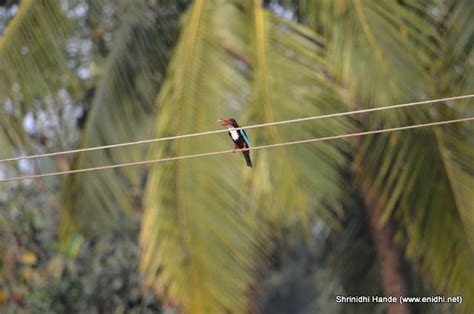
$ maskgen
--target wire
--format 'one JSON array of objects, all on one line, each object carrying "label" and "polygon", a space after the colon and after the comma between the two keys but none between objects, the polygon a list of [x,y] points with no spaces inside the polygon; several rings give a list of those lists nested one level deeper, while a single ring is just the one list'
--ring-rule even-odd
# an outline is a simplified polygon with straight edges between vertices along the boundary
[{"label": "wire", "polygon": [[[228,150],[204,153],[180,156],[163,158],[157,159],[126,163],[111,165],[94,167],[64,171],[16,177],[4,179],[0,180],[0,183],[22,180],[70,174],[88,172],[132,166],[143,165],[171,161],[218,155],[241,151],[240,149],[236,150]],[[385,133],[404,130],[419,128],[463,122],[474,120],[474,116],[473,117],[465,118],[420,124],[376,130],[355,133],[332,136],[317,138],[281,143],[258,146],[248,148],[248,150],[254,150],[272,148],[299,144],[317,142],[361,136],[375,134]]]},{"label": "wire", "polygon": [[[389,106],[364,109],[352,111],[329,114],[281,121],[259,124],[236,128],[236,130],[243,129],[248,129],[287,124],[306,121],[330,118],[372,112],[415,106],[419,105],[456,100],[460,100],[474,97],[474,93],[469,95],[466,95],[430,100],[406,103]],[[79,149],[57,152],[10,158],[0,160],[0,163],[11,162],[21,160],[34,159],[39,158],[56,156],[101,150],[106,149],[124,147],[136,145],[153,143],[163,141],[179,139],[228,132],[227,128],[221,130],[217,130],[188,134],[159,138],[122,143],[100,146]]]}]

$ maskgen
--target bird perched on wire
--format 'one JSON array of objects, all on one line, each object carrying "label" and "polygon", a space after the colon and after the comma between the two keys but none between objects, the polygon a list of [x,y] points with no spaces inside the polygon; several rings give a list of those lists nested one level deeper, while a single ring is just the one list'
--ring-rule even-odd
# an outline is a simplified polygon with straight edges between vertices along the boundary
[{"label": "bird perched on wire", "polygon": [[248,167],[252,167],[252,162],[250,157],[250,153],[248,149],[250,145],[247,134],[243,129],[238,129],[241,127],[237,123],[235,119],[231,118],[227,119],[222,119],[222,118],[216,121],[220,122],[222,126],[228,127],[228,133],[234,144],[234,153],[236,149],[241,149],[245,159],[246,163]]}]

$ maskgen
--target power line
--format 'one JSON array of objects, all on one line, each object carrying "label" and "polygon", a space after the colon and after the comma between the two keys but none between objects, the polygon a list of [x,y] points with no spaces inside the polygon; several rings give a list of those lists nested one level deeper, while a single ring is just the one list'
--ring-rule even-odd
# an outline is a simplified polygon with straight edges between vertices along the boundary
[{"label": "power line", "polygon": [[[422,101],[406,103],[389,106],[364,109],[316,116],[273,122],[259,124],[236,128],[236,130],[258,128],[270,126],[287,124],[306,121],[331,118],[379,111],[416,106],[419,105],[456,100],[468,99],[474,97],[474,94],[466,95]],[[1,163],[40,158],[45,157],[49,157],[86,152],[137,145],[153,143],[163,141],[173,140],[220,133],[228,132],[226,128],[225,129],[217,130],[173,136],[122,143],[107,145],[57,152],[9,158],[0,160]]]},{"label": "power line", "polygon": [[[22,180],[70,174],[88,172],[125,167],[150,164],[171,161],[218,155],[232,153],[234,150],[226,150],[222,151],[204,153],[164,158],[134,162],[111,165],[79,169],[49,173],[24,176],[9,178],[0,180],[0,183]],[[474,120],[474,116],[473,117],[465,118],[435,122],[399,127],[369,131],[347,134],[332,136],[302,140],[273,144],[252,147],[248,150],[254,150],[272,148],[306,143],[319,142],[338,139],[348,138],[367,135],[385,133],[404,130],[456,123]],[[240,151],[242,150],[235,150],[235,152]]]}]

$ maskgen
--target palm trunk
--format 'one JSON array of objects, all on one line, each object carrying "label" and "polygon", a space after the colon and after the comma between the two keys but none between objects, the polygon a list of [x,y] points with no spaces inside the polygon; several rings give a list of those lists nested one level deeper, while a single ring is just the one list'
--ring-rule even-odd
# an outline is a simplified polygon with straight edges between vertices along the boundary
[{"label": "palm trunk", "polygon": [[[403,269],[403,258],[402,251],[394,241],[393,223],[390,218],[383,226],[381,222],[382,208],[373,192],[369,187],[362,190],[362,197],[367,216],[371,234],[374,245],[381,276],[383,292],[385,297],[393,296],[397,298],[397,303],[387,303],[387,314],[409,314],[413,313],[412,307],[408,304],[401,304],[399,301],[400,296],[408,296],[408,280],[406,274]],[[361,158],[355,158],[359,160],[352,165],[352,172],[357,176],[362,171],[360,163]],[[363,138],[360,137],[355,139],[356,152],[358,152],[362,144]],[[360,109],[359,103],[354,103],[354,110]]]},{"label": "palm trunk", "polygon": [[[375,248],[382,280],[382,284],[384,296],[392,296],[397,297],[397,302],[399,297],[408,295],[408,282],[403,267],[403,260],[402,253],[400,249],[393,240],[394,233],[393,228],[393,223],[389,220],[383,225],[380,224],[381,208],[376,199],[370,191],[364,191],[363,199],[365,204],[373,241]],[[412,307],[408,304],[402,304],[398,303],[387,303],[387,314],[407,314],[412,313]]]}]

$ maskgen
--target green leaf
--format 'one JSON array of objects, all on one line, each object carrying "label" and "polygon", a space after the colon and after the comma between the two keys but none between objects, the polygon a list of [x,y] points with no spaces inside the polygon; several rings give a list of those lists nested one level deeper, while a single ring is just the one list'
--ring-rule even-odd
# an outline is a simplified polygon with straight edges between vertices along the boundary
[{"label": "green leaf", "polygon": [[[141,7],[137,4],[124,18],[124,22],[116,37],[113,48],[108,58],[107,67],[96,88],[90,111],[87,116],[87,122],[80,138],[79,148],[91,147],[146,139],[152,137],[152,117],[155,110],[154,102],[162,81],[162,74],[167,63],[170,47],[174,43],[173,36],[175,22],[171,16],[163,16],[143,18],[146,7]],[[107,171],[70,175],[67,180],[63,190],[64,208],[61,219],[61,238],[64,242],[72,232],[82,232],[93,234],[101,231],[104,227],[116,225],[124,214],[136,210],[141,196],[141,186],[146,172],[143,167],[135,167]],[[143,160],[148,154],[149,146],[136,146],[81,153],[75,159],[72,168],[77,169],[81,168]],[[89,217],[94,217],[92,222]]]},{"label": "green leaf", "polygon": [[[296,147],[290,152],[260,150],[253,153],[255,168],[247,168],[240,155],[225,156],[176,162],[155,166],[150,173],[145,202],[146,209],[141,236],[143,253],[141,267],[147,281],[170,302],[192,313],[221,312],[226,310],[245,311],[249,305],[248,290],[253,281],[252,274],[261,257],[257,250],[267,251],[268,222],[277,223],[276,234],[288,226],[295,227],[299,223],[309,224],[310,217],[315,217],[315,207],[327,214],[326,204],[337,201],[339,171],[348,163],[343,153],[345,145],[323,145]],[[167,79],[160,94],[156,136],[159,137],[210,130],[218,117],[234,117],[244,125],[339,111],[346,109],[336,89],[324,75],[324,65],[321,60],[321,43],[316,35],[304,27],[287,22],[270,14],[251,1],[237,5],[233,2],[213,4],[196,0],[185,25],[167,75]],[[334,121],[296,128],[288,128],[281,134],[276,129],[247,131],[252,146],[293,139],[308,138],[351,130],[351,125],[346,118]],[[151,155],[163,157],[219,150],[231,144],[226,136],[219,135],[211,138],[196,138],[163,144]],[[309,168],[310,163],[318,166],[318,171]]]},{"label": "green leaf", "polygon": [[[450,125],[434,130],[427,129],[367,137],[356,142],[354,155],[359,175],[355,182],[366,193],[373,193],[384,210],[381,223],[389,220],[399,226],[398,240],[406,249],[406,256],[438,290],[454,295],[471,296],[474,290],[471,282],[473,258],[469,242],[472,238],[472,216],[466,209],[472,202],[472,197],[466,189],[472,182],[472,164],[469,159],[473,145],[467,131],[469,122],[461,125]],[[467,22],[472,11],[466,1],[460,1],[453,5],[445,18],[449,27],[443,37],[436,31],[441,22],[439,18],[429,15],[431,3],[426,2],[336,1],[303,1],[310,11],[308,22],[323,35],[328,43],[328,59],[333,64],[332,73],[348,90],[349,99],[358,107],[377,106],[422,98],[426,95],[447,96],[460,94],[463,89],[457,87],[472,84],[469,64],[469,41],[472,23]],[[360,117],[361,129],[384,128],[468,116],[471,111],[468,101],[389,111]],[[451,75],[457,62],[466,68],[456,77]],[[459,17],[463,31],[453,22]],[[464,309],[472,309],[473,305],[465,301]],[[456,42],[460,45],[452,52],[452,47]],[[457,61],[452,63],[452,54]],[[448,106],[457,108],[451,111]]]},{"label": "green leaf", "polygon": [[[140,239],[142,250],[141,270],[144,274],[146,282],[162,295],[166,302],[177,306],[190,313],[211,313],[231,311],[244,312],[250,303],[248,289],[253,280],[253,269],[258,259],[256,236],[251,225],[256,223],[245,218],[245,196],[240,185],[240,175],[244,164],[241,155],[219,156],[213,158],[178,161],[154,166],[150,171],[145,200],[145,214]],[[216,120],[242,110],[248,98],[249,86],[245,76],[248,67],[235,57],[241,54],[246,34],[239,31],[246,23],[245,14],[231,2],[195,1],[182,29],[180,38],[169,67],[167,78],[158,98],[159,111],[157,115],[155,137],[197,132],[212,129],[218,126]],[[199,137],[163,143],[152,152],[153,157],[177,156],[200,152],[221,150],[230,145],[228,137],[222,134],[211,137]]]},{"label": "green leaf", "polygon": [[62,43],[64,35],[69,28],[69,24],[62,11],[58,1],[36,0],[24,0],[20,5],[18,11],[8,24],[6,29],[0,38],[0,100],[0,151],[0,156],[7,157],[14,156],[18,149],[30,150],[28,137],[21,123],[24,115],[30,111],[37,111],[36,102],[55,91],[63,84],[70,79],[70,74],[66,64],[66,58],[62,48]]},{"label": "green leaf", "polygon": [[[252,106],[248,110],[250,124],[290,119],[346,111],[347,107],[341,99],[340,92],[330,81],[326,75],[327,66],[324,62],[325,44],[324,40],[303,26],[279,18],[259,7],[259,1],[255,1],[253,9],[253,31],[254,69]],[[329,218],[344,184],[340,175],[349,161],[343,154],[349,148],[346,142],[340,141],[297,146],[253,153],[255,160],[255,167],[250,178],[244,181],[244,185],[249,186],[249,204],[251,208],[267,217],[270,222],[280,227],[290,227],[307,231],[311,220],[316,214]],[[254,145],[260,145],[349,133],[354,127],[348,118],[337,118],[255,130],[251,130]]]}]

